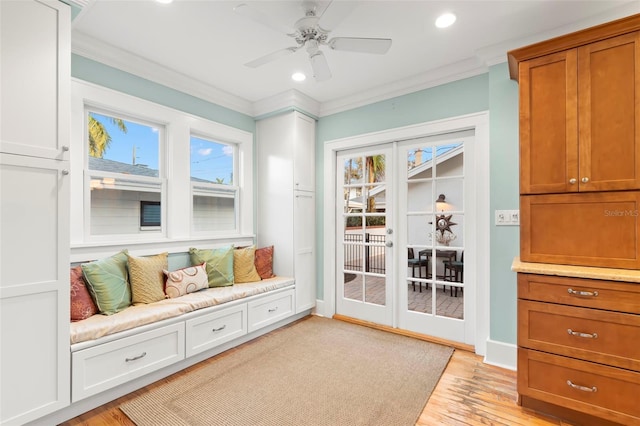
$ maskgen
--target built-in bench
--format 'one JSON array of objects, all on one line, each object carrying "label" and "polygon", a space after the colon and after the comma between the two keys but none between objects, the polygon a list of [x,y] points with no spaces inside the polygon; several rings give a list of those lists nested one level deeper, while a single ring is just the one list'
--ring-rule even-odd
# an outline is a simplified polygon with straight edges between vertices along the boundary
[{"label": "built-in bench", "polygon": [[[163,378],[208,358],[310,314],[311,309],[296,313],[295,282],[292,277],[276,277],[225,287],[208,288],[181,296],[147,304],[136,304],[112,315],[97,314],[70,324],[71,380],[70,406],[39,420],[33,424],[57,424]],[[169,256],[169,269],[173,270],[190,265],[187,253],[176,253]]]}]

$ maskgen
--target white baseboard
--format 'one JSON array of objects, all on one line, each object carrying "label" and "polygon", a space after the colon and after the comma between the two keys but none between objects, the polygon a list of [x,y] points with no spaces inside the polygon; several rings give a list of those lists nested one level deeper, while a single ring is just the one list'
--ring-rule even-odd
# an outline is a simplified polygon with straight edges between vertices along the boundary
[{"label": "white baseboard", "polygon": [[316,300],[315,311],[314,313],[319,316],[325,317],[327,316],[325,312],[325,302],[322,300]]},{"label": "white baseboard", "polygon": [[517,368],[517,345],[492,340],[488,339],[486,343],[486,354],[484,360],[485,363],[515,371]]}]

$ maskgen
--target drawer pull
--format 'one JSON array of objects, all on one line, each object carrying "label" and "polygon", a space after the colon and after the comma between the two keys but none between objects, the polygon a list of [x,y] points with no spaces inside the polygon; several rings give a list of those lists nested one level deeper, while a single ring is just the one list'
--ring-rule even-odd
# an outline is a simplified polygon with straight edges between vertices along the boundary
[{"label": "drawer pull", "polygon": [[574,331],[571,329],[567,329],[568,334],[579,337],[586,338],[592,338],[594,339],[598,337],[597,333],[586,333]]},{"label": "drawer pull", "polygon": [[572,288],[568,288],[568,293],[572,295],[588,297],[597,297],[598,295],[598,291],[592,291],[594,292],[589,291],[585,291],[573,290]]},{"label": "drawer pull", "polygon": [[277,311],[278,307],[276,305],[276,307],[269,309],[268,308],[268,312],[273,312]]},{"label": "drawer pull", "polygon": [[130,358],[126,358],[125,361],[127,362],[131,362],[142,358],[146,356],[147,354],[148,353],[144,352],[143,353],[137,356]]},{"label": "drawer pull", "polygon": [[570,381],[572,380],[567,380],[567,384],[572,388],[582,391],[587,392],[597,392],[597,387],[593,386],[594,387],[589,387],[578,385],[575,384]]},{"label": "drawer pull", "polygon": [[226,328],[226,325],[222,325],[221,327],[212,329],[212,332],[217,332],[222,330]]}]

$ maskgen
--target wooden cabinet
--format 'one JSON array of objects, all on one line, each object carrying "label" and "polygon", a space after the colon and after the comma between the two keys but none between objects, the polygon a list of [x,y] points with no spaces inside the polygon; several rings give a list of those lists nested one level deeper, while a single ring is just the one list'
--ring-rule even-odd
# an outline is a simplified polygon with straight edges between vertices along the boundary
[{"label": "wooden cabinet", "polygon": [[640,338],[640,283],[613,282],[588,279],[548,276],[518,273],[518,391],[521,396],[533,398],[625,424],[637,424],[640,420],[640,411],[635,396],[640,390],[640,347],[637,343]]},{"label": "wooden cabinet", "polygon": [[70,404],[69,298],[69,168],[67,147],[69,142],[70,10],[68,5],[58,1],[25,1],[0,1],[0,75],[2,87],[0,125],[0,253],[0,423],[4,425],[21,425],[65,407]]},{"label": "wooden cabinet", "polygon": [[[520,167],[520,257],[537,275],[518,273],[518,391],[522,405],[584,424],[640,424],[637,397],[640,387],[640,283],[607,281],[606,268],[640,270],[640,14],[512,51],[508,53],[511,77],[519,81]],[[597,268],[601,280],[575,278],[577,266]],[[550,264],[572,277],[546,276],[545,266]]]},{"label": "wooden cabinet", "polygon": [[640,189],[640,110],[637,106],[640,96],[640,30],[623,35],[519,62],[520,119],[520,193],[527,194]]},{"label": "wooden cabinet", "polygon": [[316,300],[315,263],[315,120],[298,112],[291,112],[258,121],[257,126],[258,210],[257,239],[260,246],[274,245],[274,272],[279,275],[294,276],[296,281],[295,312],[298,313],[313,308]]},{"label": "wooden cabinet", "polygon": [[634,269],[640,269],[640,227],[638,223],[640,216],[640,191],[613,191],[608,192],[568,194],[530,195],[520,197],[521,222],[520,227],[520,256],[522,261],[547,263]]}]

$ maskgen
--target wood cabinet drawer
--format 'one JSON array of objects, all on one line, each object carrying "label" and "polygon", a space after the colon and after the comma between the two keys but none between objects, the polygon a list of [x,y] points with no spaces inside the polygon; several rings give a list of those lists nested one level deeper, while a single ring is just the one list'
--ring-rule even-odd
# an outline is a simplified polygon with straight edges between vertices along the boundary
[{"label": "wood cabinet drawer", "polygon": [[184,337],[184,322],[171,325],[75,352],[72,355],[72,401],[74,402],[137,378],[184,359],[185,350]]},{"label": "wood cabinet drawer", "polygon": [[294,290],[288,290],[281,293],[275,294],[258,300],[252,301],[248,303],[248,331],[251,332],[274,323],[291,315],[294,313]]},{"label": "wood cabinet drawer", "polygon": [[518,349],[518,390],[520,394],[561,406],[628,425],[637,425],[640,421],[640,405],[637,400],[640,393],[640,373],[550,354],[524,349]]},{"label": "wood cabinet drawer", "polygon": [[186,356],[188,357],[232,340],[247,333],[247,304],[240,305],[218,311],[186,321]]},{"label": "wood cabinet drawer", "polygon": [[588,279],[575,278],[519,273],[518,278],[518,298],[569,305],[640,314],[640,283],[629,283]]},{"label": "wood cabinet drawer", "polygon": [[521,219],[521,240],[520,257],[523,262],[532,262],[630,269],[640,269],[640,227],[637,222],[640,217],[640,191],[630,191],[629,192],[585,193],[544,195],[529,195],[520,197]]},{"label": "wood cabinet drawer", "polygon": [[640,371],[640,315],[627,314],[538,302],[518,300],[518,345],[524,347],[565,355],[634,370]]}]

